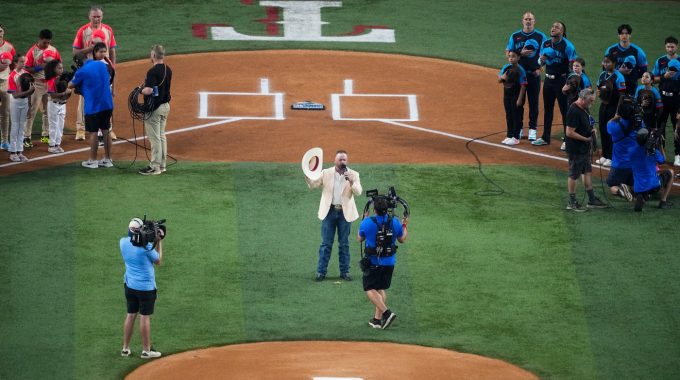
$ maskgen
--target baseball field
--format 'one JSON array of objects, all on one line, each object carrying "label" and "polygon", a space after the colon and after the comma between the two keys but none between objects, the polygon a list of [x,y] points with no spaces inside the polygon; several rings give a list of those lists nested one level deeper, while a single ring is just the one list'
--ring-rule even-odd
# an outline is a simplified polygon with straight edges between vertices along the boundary
[{"label": "baseball field", "polygon": [[[604,194],[606,170],[595,169],[595,190],[612,208],[579,214],[565,211],[567,164],[558,144],[534,148],[525,141],[513,148],[499,144],[505,133],[501,86],[496,81],[508,35],[521,28],[521,14],[528,9],[536,14],[537,28],[546,33],[554,20],[563,21],[589,76],[596,79],[603,50],[617,41],[616,27],[623,22],[634,26],[632,41],[644,49],[651,64],[664,53],[663,40],[669,35],[679,36],[680,8],[672,1],[574,1],[569,3],[494,1],[490,2],[381,0],[307,1],[303,12],[299,1],[228,0],[193,4],[176,1],[119,1],[103,4],[104,22],[114,29],[118,45],[114,129],[121,139],[112,148],[116,168],[82,169],[87,145],[73,140],[76,100],[69,100],[64,154],[50,155],[42,143],[26,152],[30,162],[14,164],[0,151],[0,379],[92,379],[168,377],[157,368],[172,365],[174,376],[282,379],[324,377],[373,379],[478,378],[617,379],[674,379],[680,372],[680,260],[674,247],[679,209],[632,211],[632,204]],[[409,241],[400,248],[389,303],[399,317],[388,330],[375,330],[366,325],[373,311],[361,288],[356,222],[351,232],[352,282],[339,281],[335,246],[326,282],[314,282],[321,223],[316,217],[320,192],[307,190],[299,162],[304,152],[315,145],[324,148],[326,168],[338,148],[349,151],[349,166],[360,173],[364,190],[394,188],[412,206]],[[133,357],[120,357],[125,303],[122,282],[124,267],[118,246],[131,217],[167,218],[164,264],[156,269],[159,296],[152,322],[153,343],[164,357],[143,366],[137,330],[132,340]],[[164,44],[174,73],[167,143],[172,163],[161,176],[146,177],[136,174],[147,162],[142,125],[129,119],[127,94],[144,80],[151,44]],[[87,21],[89,3],[79,1],[12,3],[1,4],[5,38],[25,53],[45,27],[54,31],[53,45],[69,58],[75,31]],[[307,99],[325,104],[326,111],[293,111],[289,104]],[[210,372],[197,372],[190,362],[207,363],[210,358],[234,363]],[[293,30],[292,20],[308,22],[307,28]],[[357,207],[363,210],[367,197],[356,197]],[[40,126],[36,120],[33,139],[39,138]]]}]

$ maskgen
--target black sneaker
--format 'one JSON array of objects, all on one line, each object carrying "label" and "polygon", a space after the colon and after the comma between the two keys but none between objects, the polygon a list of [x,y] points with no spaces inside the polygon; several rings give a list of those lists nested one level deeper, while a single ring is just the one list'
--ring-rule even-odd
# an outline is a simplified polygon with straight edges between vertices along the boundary
[{"label": "black sneaker", "polygon": [[672,208],[673,204],[672,202],[668,201],[660,201],[658,207],[660,209],[668,209]]},{"label": "black sneaker", "polygon": [[317,273],[315,277],[315,281],[320,282],[324,280],[325,278],[325,274],[319,273]]},{"label": "black sneaker", "polygon": [[345,281],[352,281],[352,278],[350,274],[348,273],[343,273],[345,274],[341,274],[340,278]]},{"label": "black sneaker", "polygon": [[375,329],[380,329],[382,328],[381,321],[380,319],[373,318],[368,322],[369,326],[370,326]]},{"label": "black sneaker", "polygon": [[600,208],[598,209],[604,208],[606,208],[610,207],[599,199],[600,198],[595,197],[593,200],[588,202],[587,204],[587,208]]},{"label": "black sneaker", "polygon": [[160,169],[155,169],[149,166],[145,168],[140,170],[138,173],[142,175],[160,175],[161,173]]},{"label": "black sneaker", "polygon": [[396,318],[396,314],[395,314],[388,309],[387,309],[383,314],[381,321],[381,328],[383,329],[387,329]]},{"label": "black sneaker", "polygon": [[644,196],[642,195],[637,195],[636,198],[634,207],[634,211],[639,212],[643,211],[642,210],[642,208],[645,202]]},{"label": "black sneaker", "polygon": [[583,212],[587,211],[587,209],[582,207],[577,201],[571,201],[567,204],[566,209],[567,210],[569,210],[577,212]]}]

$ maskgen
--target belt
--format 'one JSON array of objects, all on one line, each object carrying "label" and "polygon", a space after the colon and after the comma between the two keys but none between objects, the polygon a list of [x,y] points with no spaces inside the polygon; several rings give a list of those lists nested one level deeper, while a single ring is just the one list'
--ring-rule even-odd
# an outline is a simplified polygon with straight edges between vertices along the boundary
[{"label": "belt", "polygon": [[661,93],[663,96],[672,97],[678,93],[663,91],[661,91]]},{"label": "belt", "polygon": [[332,208],[336,210],[342,210],[342,205],[340,204],[336,205],[331,205],[331,209]]},{"label": "belt", "polygon": [[565,77],[565,74],[560,74],[554,75],[546,73],[545,76],[549,79],[553,79],[553,80],[558,78],[559,77]]},{"label": "belt", "polygon": [[60,102],[52,100],[49,100],[53,103],[60,105],[64,105],[68,102],[63,101],[65,102]]}]

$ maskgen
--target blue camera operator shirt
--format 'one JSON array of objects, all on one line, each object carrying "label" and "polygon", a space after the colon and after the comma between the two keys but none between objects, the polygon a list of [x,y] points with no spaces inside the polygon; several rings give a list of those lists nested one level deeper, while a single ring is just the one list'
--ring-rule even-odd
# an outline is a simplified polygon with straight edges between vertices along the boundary
[{"label": "blue camera operator shirt", "polygon": [[81,68],[77,70],[72,81],[73,85],[80,86],[80,91],[84,99],[84,109],[85,115],[91,115],[103,111],[113,109],[113,101],[110,86],[110,78],[106,63],[93,60],[88,60]]},{"label": "blue camera operator shirt", "polygon": [[607,131],[611,136],[613,144],[612,164],[610,165],[614,168],[627,169],[631,169],[631,149],[637,145],[636,139],[637,131],[635,128],[631,128],[628,134],[624,136],[625,129],[630,128],[632,121],[622,119],[618,120],[610,120],[607,125]]},{"label": "blue camera operator shirt", "polygon": [[[366,218],[361,222],[359,230],[359,235],[366,239],[365,242],[367,248],[376,248],[376,235],[378,231],[378,227],[370,218]],[[396,254],[388,257],[384,256],[380,257],[373,255],[369,255],[372,265],[387,266],[394,266],[396,262]],[[392,246],[396,246],[396,239],[403,236],[403,231],[401,223],[398,218],[394,217],[392,220],[392,229],[393,237]],[[387,215],[383,216],[375,215],[374,216],[381,227],[387,221],[388,217]]]},{"label": "blue camera operator shirt", "polygon": [[152,244],[148,244],[147,248],[135,246],[131,243],[129,237],[125,237],[120,240],[120,248],[123,259],[125,263],[126,271],[124,275],[124,281],[128,288],[143,291],[150,291],[156,289],[154,264],[159,258],[159,253],[154,249],[150,249]]},{"label": "blue camera operator shirt", "polygon": [[665,163],[665,158],[657,148],[654,155],[648,155],[644,146],[640,146],[636,143],[630,150],[634,181],[634,192],[639,193],[655,189],[661,186],[660,178],[657,174],[657,164]]}]

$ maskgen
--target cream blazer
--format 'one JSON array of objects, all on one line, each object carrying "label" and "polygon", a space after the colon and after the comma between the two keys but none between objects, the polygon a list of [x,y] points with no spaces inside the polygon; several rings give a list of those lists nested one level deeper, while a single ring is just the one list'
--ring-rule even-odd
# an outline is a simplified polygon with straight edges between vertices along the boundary
[{"label": "cream blazer", "polygon": [[[318,218],[321,220],[325,219],[330,209],[332,203],[335,178],[335,167],[323,169],[321,177],[317,180],[313,181],[305,177],[307,184],[310,189],[317,188],[322,185],[322,191],[318,213]],[[348,222],[352,222],[359,217],[354,198],[354,195],[360,195],[362,192],[359,173],[348,168],[347,173],[354,183],[351,186],[349,181],[343,179],[342,200],[342,208],[344,217]]]}]

